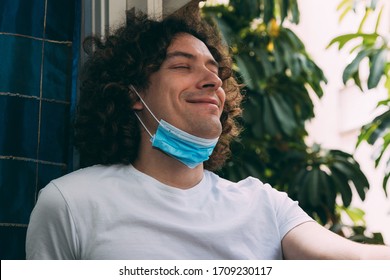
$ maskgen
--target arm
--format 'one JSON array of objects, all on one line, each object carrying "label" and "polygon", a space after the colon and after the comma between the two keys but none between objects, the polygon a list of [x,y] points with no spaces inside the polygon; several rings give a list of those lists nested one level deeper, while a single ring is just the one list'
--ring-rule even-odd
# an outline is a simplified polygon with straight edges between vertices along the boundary
[{"label": "arm", "polygon": [[315,222],[306,222],[294,228],[286,234],[282,241],[282,246],[285,259],[371,259],[390,259],[390,247],[381,245],[372,245],[356,243],[340,236],[323,227]]},{"label": "arm", "polygon": [[26,238],[26,259],[75,259],[77,250],[77,240],[76,229],[73,222],[72,216],[64,199],[58,189],[51,183],[41,191],[38,201],[31,215]]}]

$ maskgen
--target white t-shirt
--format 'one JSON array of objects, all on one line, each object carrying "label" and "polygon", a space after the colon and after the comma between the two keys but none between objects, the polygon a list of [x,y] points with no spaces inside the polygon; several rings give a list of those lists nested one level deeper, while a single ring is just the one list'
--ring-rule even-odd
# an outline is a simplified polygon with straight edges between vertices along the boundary
[{"label": "white t-shirt", "polygon": [[137,170],[132,166],[119,165],[103,166],[98,165],[71,173],[53,181],[41,191],[37,204],[32,213],[28,229],[26,247],[27,259],[282,259],[281,241],[285,234],[299,224],[312,220],[300,207],[285,194],[251,177],[236,183],[224,179],[211,172],[205,171],[202,181],[191,189],[183,190],[168,186]]}]

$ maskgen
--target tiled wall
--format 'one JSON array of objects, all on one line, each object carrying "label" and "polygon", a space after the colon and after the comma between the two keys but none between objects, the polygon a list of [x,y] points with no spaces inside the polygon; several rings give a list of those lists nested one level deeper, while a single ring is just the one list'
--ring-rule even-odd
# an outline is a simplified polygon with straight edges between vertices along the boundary
[{"label": "tiled wall", "polygon": [[74,105],[76,86],[72,76],[76,76],[79,40],[81,0],[0,0],[0,7],[0,259],[24,259],[24,241],[30,213],[36,201],[39,190],[52,179],[71,171],[72,153],[70,146],[70,122]]}]

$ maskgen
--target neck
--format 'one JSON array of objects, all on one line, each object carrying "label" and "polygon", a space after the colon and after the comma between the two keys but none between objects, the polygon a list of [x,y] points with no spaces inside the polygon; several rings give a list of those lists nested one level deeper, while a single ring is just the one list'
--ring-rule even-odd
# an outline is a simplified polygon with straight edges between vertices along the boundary
[{"label": "neck", "polygon": [[203,177],[203,163],[194,168],[190,169],[179,161],[152,147],[150,141],[142,137],[139,153],[137,158],[133,164],[135,168],[144,173],[169,186],[184,189],[188,189],[199,183]]}]

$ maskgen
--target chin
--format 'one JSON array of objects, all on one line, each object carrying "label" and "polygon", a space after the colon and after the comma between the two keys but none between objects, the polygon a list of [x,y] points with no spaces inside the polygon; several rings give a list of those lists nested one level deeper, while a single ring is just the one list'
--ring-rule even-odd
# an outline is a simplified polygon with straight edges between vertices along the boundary
[{"label": "chin", "polygon": [[189,133],[202,138],[211,139],[219,137],[222,132],[222,126],[218,116],[213,116],[211,119],[210,116],[206,118],[194,118],[194,122],[190,126],[191,129],[187,132]]},{"label": "chin", "polygon": [[217,138],[221,135],[222,131],[222,130],[221,126],[220,128],[216,129],[218,128],[211,129],[211,128],[207,130],[202,133],[204,135],[202,136],[198,136],[200,137],[208,139],[212,139]]}]

